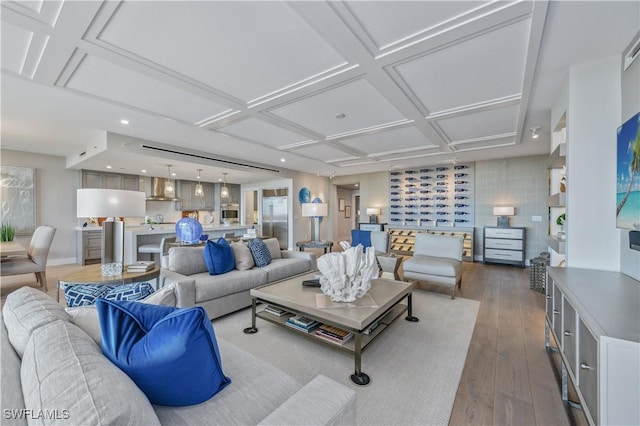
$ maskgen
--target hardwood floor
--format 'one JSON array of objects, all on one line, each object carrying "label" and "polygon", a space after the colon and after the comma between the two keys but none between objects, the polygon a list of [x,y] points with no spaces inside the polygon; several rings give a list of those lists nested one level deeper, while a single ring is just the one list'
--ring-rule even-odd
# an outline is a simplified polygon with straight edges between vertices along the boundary
[{"label": "hardwood floor", "polygon": [[[552,361],[544,346],[544,295],[529,288],[529,269],[508,266],[486,265],[476,263],[464,263],[462,290],[457,290],[457,296],[480,301],[479,313],[450,419],[450,425],[561,425],[585,423],[579,411],[573,410],[569,413],[562,402],[557,378],[552,367]],[[8,293],[26,284],[38,288],[34,275],[2,277],[1,289],[2,303]],[[57,278],[82,268],[77,264],[47,267],[48,293],[55,298]],[[450,291],[433,287],[432,291]]]}]

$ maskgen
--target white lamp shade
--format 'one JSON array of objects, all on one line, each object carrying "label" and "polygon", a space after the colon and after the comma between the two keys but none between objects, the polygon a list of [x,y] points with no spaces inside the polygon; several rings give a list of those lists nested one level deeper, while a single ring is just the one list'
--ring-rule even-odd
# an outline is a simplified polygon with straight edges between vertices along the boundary
[{"label": "white lamp shade", "polygon": [[302,203],[302,216],[308,217],[323,216],[328,216],[328,204],[324,203]]},{"label": "white lamp shade", "polygon": [[493,210],[493,215],[496,216],[513,216],[515,213],[515,208],[513,207],[494,207]]},{"label": "white lamp shade", "polygon": [[369,215],[378,215],[381,213],[381,209],[376,207],[371,207],[373,208],[366,208],[366,214]]},{"label": "white lamp shade", "polygon": [[124,190],[89,188],[77,189],[77,217],[144,217],[146,213],[146,209],[145,200],[146,196],[144,192]]}]

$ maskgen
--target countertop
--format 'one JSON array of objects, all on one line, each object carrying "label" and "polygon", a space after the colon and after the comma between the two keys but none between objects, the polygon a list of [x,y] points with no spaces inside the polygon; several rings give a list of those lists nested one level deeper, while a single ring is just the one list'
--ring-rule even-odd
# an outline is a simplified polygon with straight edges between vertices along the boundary
[{"label": "countertop", "polygon": [[[125,225],[125,233],[131,233],[137,235],[171,234],[175,233],[175,224],[155,224],[152,231],[149,229],[149,225]],[[203,233],[212,232],[220,232],[245,230],[250,228],[252,226],[246,226],[232,225],[228,226],[222,225],[203,225]],[[103,227],[97,226],[89,226],[85,227],[79,226],[74,228],[75,230],[84,232],[95,231],[101,231]]]}]

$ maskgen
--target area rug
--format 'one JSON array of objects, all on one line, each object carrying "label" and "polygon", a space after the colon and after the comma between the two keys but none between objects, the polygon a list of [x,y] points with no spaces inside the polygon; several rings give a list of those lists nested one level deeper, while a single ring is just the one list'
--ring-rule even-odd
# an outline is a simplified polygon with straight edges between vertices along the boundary
[{"label": "area rug", "polygon": [[357,386],[348,379],[354,368],[353,356],[347,353],[297,335],[295,331],[276,326],[257,318],[258,333],[249,336],[241,331],[251,323],[251,310],[247,309],[212,321],[216,335],[244,349],[289,374],[301,383],[306,383],[319,374],[323,374],[357,391],[357,424],[362,425],[444,425],[448,423],[479,308],[479,302],[458,297],[454,301],[446,295],[416,290],[413,294],[413,314],[420,319],[417,323],[407,322],[401,317],[363,352],[362,371],[370,375],[371,381],[367,386]]}]

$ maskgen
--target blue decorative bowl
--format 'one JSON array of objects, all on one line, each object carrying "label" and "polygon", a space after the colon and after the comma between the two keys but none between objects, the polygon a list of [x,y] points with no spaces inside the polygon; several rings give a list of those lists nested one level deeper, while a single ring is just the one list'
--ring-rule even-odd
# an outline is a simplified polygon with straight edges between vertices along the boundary
[{"label": "blue decorative bowl", "polygon": [[209,234],[202,234],[199,238],[200,241],[205,242],[207,241],[209,236],[207,235]]},{"label": "blue decorative bowl", "polygon": [[199,221],[195,219],[186,217],[181,219],[176,223],[175,230],[178,237],[183,243],[188,244],[193,244],[198,243],[199,239],[202,234],[203,228]]}]

